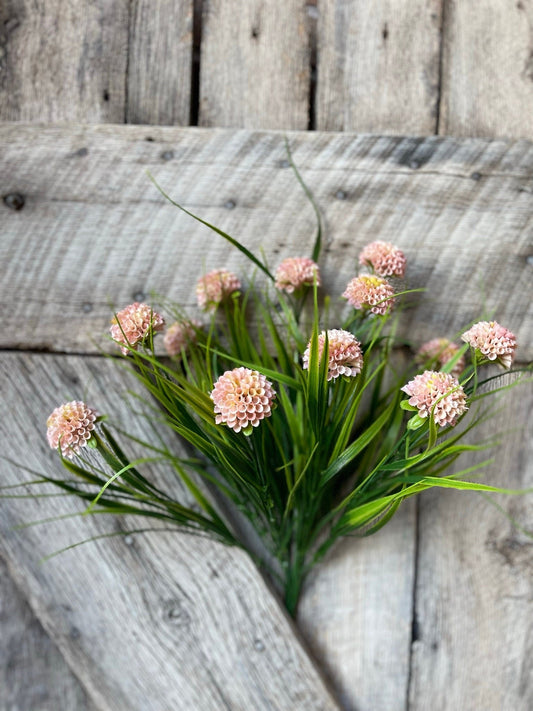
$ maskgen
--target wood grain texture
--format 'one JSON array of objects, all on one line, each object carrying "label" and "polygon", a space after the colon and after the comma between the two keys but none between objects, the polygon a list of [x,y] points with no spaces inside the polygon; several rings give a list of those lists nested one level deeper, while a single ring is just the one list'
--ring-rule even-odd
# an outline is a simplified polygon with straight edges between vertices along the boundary
[{"label": "wood grain texture", "polygon": [[127,110],[126,122],[136,124],[188,125],[190,116],[191,74],[193,43],[193,0],[135,0],[132,4],[129,43]]},{"label": "wood grain texture", "polygon": [[0,120],[47,121],[123,122],[125,109],[125,83],[128,41],[128,0],[86,2],[82,0],[8,0],[0,3]]},{"label": "wood grain texture", "polygon": [[[104,338],[112,310],[157,291],[195,313],[194,282],[206,271],[223,265],[249,278],[252,272],[244,257],[218,237],[165,201],[148,181],[147,169],[176,200],[241,240],[251,250],[262,248],[273,267],[285,256],[310,252],[315,226],[313,213],[287,162],[282,134],[240,131],[128,127],[36,127],[16,124],[0,126],[1,195],[23,194],[26,201],[22,210],[9,209],[9,199],[0,204],[3,234],[0,246],[4,275],[0,289],[3,324],[0,343],[4,347],[93,352],[112,345]],[[327,235],[321,263],[324,287],[336,300],[355,271],[358,252],[365,243],[379,238],[403,247],[409,260],[408,285],[428,289],[402,317],[406,336],[414,345],[439,334],[449,337],[488,310],[518,335],[520,361],[533,358],[533,305],[527,295],[531,290],[533,218],[533,145],[525,141],[466,140],[434,137],[425,139],[298,133],[290,134],[294,158],[323,211]]]},{"label": "wood grain texture", "polygon": [[[337,707],[294,634],[291,624],[245,553],[178,533],[162,532],[115,537],[63,553],[42,564],[41,557],[90,536],[130,530],[140,522],[95,517],[89,519],[67,518],[55,523],[14,530],[16,524],[82,510],[81,502],[56,497],[0,500],[0,551],[7,561],[10,573],[98,708],[104,711],[156,711],[200,709],[316,710],[333,711]],[[19,460],[24,450],[24,463],[38,471],[58,472],[61,466],[45,442],[43,426],[47,415],[60,397],[83,397],[118,420],[130,422],[128,413],[119,395],[131,382],[109,359],[5,354],[0,358],[1,376],[5,386],[1,405],[0,428],[5,456]],[[10,484],[32,476],[6,463],[4,481]]]},{"label": "wood grain texture", "polygon": [[479,136],[533,138],[533,0],[518,0],[514,2],[503,0],[488,0],[482,3],[445,2],[445,17],[443,38],[442,87],[439,133],[463,136]]},{"label": "wood grain texture", "polygon": [[201,126],[214,126],[277,129],[307,129],[309,117],[310,56],[307,16],[304,3],[299,0],[249,0],[245,3],[235,0],[204,0],[201,52],[199,122]]},{"label": "wood grain texture", "polygon": [[436,127],[439,93],[439,61],[441,10],[442,0],[410,0],[399,3],[394,0],[333,0],[319,4],[317,87],[316,110],[317,128],[323,130],[368,132],[390,134],[434,134]]},{"label": "wood grain texture", "polygon": [[[417,588],[416,593],[416,640],[413,645],[410,709],[420,711],[430,708],[436,711],[477,711],[481,709],[528,711],[533,707],[533,677],[531,665],[533,637],[533,542],[482,496],[462,496],[456,492],[435,491],[421,497]],[[498,486],[524,488],[533,486],[533,429],[532,425],[533,389],[530,384],[520,386],[506,395],[504,411],[474,434],[476,442],[485,438],[494,439],[497,432],[506,432],[502,447],[496,452],[497,463],[485,471],[483,480]],[[530,531],[533,518],[533,494],[516,497],[496,497],[497,503],[520,524]],[[464,457],[460,468],[473,464],[473,458]]]},{"label": "wood grain texture", "polygon": [[46,633],[8,574],[5,564],[0,557],[0,707],[6,711],[56,711],[60,709],[74,709],[78,711],[97,711],[92,703],[76,678],[69,669],[57,648]]},{"label": "wood grain texture", "polygon": [[409,678],[409,654],[413,608],[413,590],[415,567],[415,507],[411,501],[381,532],[367,539],[348,538],[342,541],[312,573],[304,589],[298,615],[298,624],[315,657],[320,661],[344,711],[405,711]]}]

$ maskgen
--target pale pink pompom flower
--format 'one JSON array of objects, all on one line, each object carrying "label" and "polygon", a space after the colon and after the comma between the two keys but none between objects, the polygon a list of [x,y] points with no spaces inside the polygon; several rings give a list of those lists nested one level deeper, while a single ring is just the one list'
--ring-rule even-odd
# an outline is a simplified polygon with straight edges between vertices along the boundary
[{"label": "pale pink pompom flower", "polygon": [[127,356],[132,348],[136,350],[138,345],[151,331],[155,333],[163,330],[165,322],[161,315],[156,312],[147,304],[138,302],[134,302],[118,312],[112,320],[112,324],[110,330],[112,338],[119,343],[122,343],[121,352]]},{"label": "pale pink pompom flower", "polygon": [[379,315],[386,315],[394,305],[394,289],[385,279],[378,276],[370,275],[362,275],[351,280],[348,284],[342,296],[356,309],[363,310],[369,310],[373,313]]},{"label": "pale pink pompom flower", "polygon": [[224,269],[216,269],[201,277],[198,281],[196,287],[196,294],[199,307],[205,311],[213,311],[233,294],[241,289],[241,283],[236,275]]},{"label": "pale pink pompom flower", "polygon": [[400,389],[410,396],[409,401],[410,405],[417,408],[419,416],[423,418],[433,415],[435,423],[440,426],[455,425],[458,419],[468,408],[466,404],[466,396],[462,387],[456,378],[449,374],[436,371],[426,370]]},{"label": "pale pink pompom flower", "polygon": [[517,345],[515,336],[511,331],[494,321],[488,322],[482,321],[475,324],[468,330],[462,334],[462,339],[490,361],[497,361],[505,368],[510,368],[514,359]]},{"label": "pale pink pompom flower", "polygon": [[364,265],[371,266],[377,275],[384,277],[391,276],[403,277],[405,275],[406,263],[406,259],[403,251],[390,243],[378,240],[367,245],[362,251],[359,256],[359,264]]},{"label": "pale pink pompom flower", "polygon": [[271,415],[271,407],[276,394],[271,384],[263,374],[244,367],[240,367],[224,373],[218,378],[210,395],[214,403],[215,420],[216,424],[225,424],[237,433],[243,430],[245,434],[249,434],[252,427],[257,427],[262,420]]},{"label": "pale pink pompom flower", "polygon": [[314,261],[309,258],[303,257],[291,257],[283,260],[278,267],[275,274],[275,286],[279,289],[291,293],[304,287],[313,286],[316,280],[317,287],[321,285],[319,267]]},{"label": "pale pink pompom flower", "polygon": [[[342,375],[350,377],[354,377],[361,372],[363,365],[363,356],[360,343],[351,332],[340,329],[327,330],[328,344],[328,371],[327,380],[335,379]],[[322,360],[326,337],[326,333],[324,330],[318,337],[318,344],[319,360]],[[311,344],[309,343],[303,357],[303,368],[308,370],[309,364],[310,350]]]},{"label": "pale pink pompom flower", "polygon": [[[438,366],[442,368],[453,358],[454,358],[459,350],[459,348],[456,344],[445,338],[435,338],[423,344],[419,349],[416,355],[417,362],[422,363],[426,363],[429,361],[435,361]],[[463,371],[465,367],[465,358],[461,354],[451,371],[451,375],[458,377]]]},{"label": "pale pink pompom flower", "polygon": [[197,333],[201,326],[200,322],[193,320],[191,321],[176,321],[168,327],[164,335],[164,342],[165,348],[169,356],[178,356],[184,348],[185,350],[189,344],[196,342],[198,333]]},{"label": "pale pink pompom flower", "polygon": [[61,448],[62,455],[67,458],[73,458],[74,455],[79,453],[81,448],[85,446],[92,436],[98,414],[96,410],[88,406],[81,401],[72,401],[61,405],[54,410],[47,419],[47,437],[50,447],[54,449]]}]

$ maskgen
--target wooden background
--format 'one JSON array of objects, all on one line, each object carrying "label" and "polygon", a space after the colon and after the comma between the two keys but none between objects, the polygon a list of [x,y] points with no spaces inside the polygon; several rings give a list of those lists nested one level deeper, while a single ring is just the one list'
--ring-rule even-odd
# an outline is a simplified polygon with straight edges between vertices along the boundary
[{"label": "wooden background", "polygon": [[[394,0],[266,1],[209,0],[5,0],[0,6],[0,125],[1,402],[2,454],[38,470],[57,471],[57,461],[43,439],[45,417],[60,400],[84,397],[130,428],[139,427],[121,398],[129,383],[122,372],[98,354],[111,309],[158,290],[189,305],[191,277],[222,262],[247,276],[244,263],[209,233],[163,202],[145,176],[147,167],[172,195],[254,248],[263,246],[271,262],[310,246],[314,219],[285,161],[282,132],[288,132],[296,161],[323,209],[328,238],[323,267],[327,289],[340,294],[362,245],[376,237],[396,242],[409,254],[409,283],[427,286],[430,297],[407,317],[406,334],[415,344],[436,334],[452,335],[486,306],[519,336],[521,362],[532,358],[533,30],[533,0]],[[76,505],[62,498],[6,499],[0,502],[0,708],[10,711],[220,709],[345,709],[350,711],[467,710],[525,711],[533,707],[533,558],[531,541],[482,497],[437,491],[405,507],[388,527],[369,540],[345,540],[309,579],[295,627],[245,555],[166,531],[109,538],[40,562],[43,556],[83,538],[136,528],[135,523],[67,518],[57,523],[20,529],[21,523],[72,512]],[[532,486],[531,387],[522,387],[486,431],[510,430],[485,479],[500,486]],[[497,500],[512,517],[531,530],[532,496]],[[4,459],[1,483],[14,484],[31,476]]]}]

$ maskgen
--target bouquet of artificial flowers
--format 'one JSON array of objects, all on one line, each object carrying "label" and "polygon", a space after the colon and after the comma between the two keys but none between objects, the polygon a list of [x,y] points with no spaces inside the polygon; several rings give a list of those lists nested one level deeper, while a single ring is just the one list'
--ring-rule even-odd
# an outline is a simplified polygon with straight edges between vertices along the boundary
[{"label": "bouquet of artificial flowers", "polygon": [[[187,445],[184,457],[164,446],[143,441],[147,456],[131,461],[126,451],[127,433],[119,432],[92,406],[76,400],[57,407],[48,418],[48,442],[58,451],[70,476],[41,478],[89,502],[88,512],[140,515],[175,525],[188,533],[209,536],[227,545],[249,546],[226,511],[233,509],[252,526],[262,544],[249,551],[283,592],[287,609],[294,615],[304,577],[340,537],[351,534],[371,535],[390,520],[403,500],[435,486],[484,491],[506,491],[463,479],[487,462],[446,477],[445,471],[463,452],[486,449],[489,443],[467,444],[462,438],[487,417],[486,399],[511,386],[483,387],[499,375],[483,375],[487,363],[510,369],[517,345],[513,332],[493,321],[481,321],[464,328],[461,346],[441,336],[421,346],[414,357],[396,359],[397,327],[407,290],[398,288],[405,278],[407,259],[401,249],[380,240],[367,245],[360,254],[358,270],[342,292],[343,314],[320,291],[321,220],[311,255],[286,257],[272,274],[268,264],[221,230],[200,220],[245,254],[256,269],[253,281],[245,288],[237,276],[222,268],[199,276],[195,293],[204,321],[161,299],[161,306],[134,303],[114,313],[110,334],[150,402],[152,425],[171,428]],[[169,489],[161,489],[143,469],[151,460],[164,460],[188,490],[187,501]],[[164,331],[165,354],[154,348],[156,335]]]}]

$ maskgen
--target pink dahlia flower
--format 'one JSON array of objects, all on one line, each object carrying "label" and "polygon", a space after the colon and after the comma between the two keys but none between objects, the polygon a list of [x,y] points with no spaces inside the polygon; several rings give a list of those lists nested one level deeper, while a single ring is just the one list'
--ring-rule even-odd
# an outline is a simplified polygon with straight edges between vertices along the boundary
[{"label": "pink dahlia flower", "polygon": [[[327,380],[335,379],[342,375],[349,376],[356,376],[361,372],[363,365],[363,357],[360,344],[353,334],[347,331],[338,329],[327,330],[328,344],[328,357],[329,355]],[[325,343],[325,331],[318,335],[318,342],[319,358],[321,361]],[[310,343],[303,356],[303,366],[306,370],[309,365],[310,347]]]},{"label": "pink dahlia flower", "polygon": [[279,289],[291,293],[305,286],[313,286],[316,278],[317,286],[320,286],[320,278],[319,267],[313,260],[303,257],[285,258],[278,267],[275,274],[275,286]]},{"label": "pink dahlia flower", "polygon": [[170,325],[167,329],[164,336],[164,345],[169,356],[174,356],[178,355],[190,344],[195,342],[197,338],[197,330],[202,326],[199,322],[195,320],[193,321],[177,321]]},{"label": "pink dahlia flower", "polygon": [[423,418],[433,414],[435,423],[442,427],[448,424],[453,426],[460,415],[468,409],[466,403],[466,396],[462,387],[456,378],[449,374],[435,371],[428,370],[416,377],[400,389],[410,396],[408,403],[417,408],[419,416]]},{"label": "pink dahlia flower", "polygon": [[248,434],[252,427],[257,427],[262,419],[271,415],[271,406],[276,394],[271,384],[265,376],[256,371],[242,367],[227,371],[218,378],[210,395],[214,403],[215,420],[216,424],[226,424],[237,433],[243,430]]},{"label": "pink dahlia flower", "polygon": [[489,322],[483,321],[475,324],[468,330],[462,334],[462,339],[479,352],[486,358],[491,361],[497,361],[505,368],[510,368],[513,362],[517,345],[515,336],[511,331],[494,321]]},{"label": "pink dahlia flower", "polygon": [[226,270],[218,269],[210,272],[199,279],[196,286],[196,294],[198,303],[201,309],[205,311],[214,311],[219,305],[230,297],[235,292],[241,290],[241,284],[237,276]]},{"label": "pink dahlia flower", "polygon": [[[416,360],[421,363],[431,361],[435,361],[438,366],[442,368],[456,355],[459,349],[457,345],[445,338],[436,338],[427,342],[420,347],[417,353]],[[465,360],[464,356],[460,356],[450,373],[457,378],[463,371],[465,367]]]},{"label": "pink dahlia flower", "polygon": [[118,342],[124,344],[121,348],[123,354],[128,355],[131,348],[136,349],[138,345],[150,331],[156,332],[161,331],[164,327],[164,319],[148,305],[143,303],[135,302],[118,312],[112,320],[110,331],[113,339]]},{"label": "pink dahlia flower", "polygon": [[98,415],[97,411],[80,401],[71,401],[56,408],[47,419],[47,438],[51,448],[56,449],[60,446],[62,455],[67,458],[73,458],[87,442],[91,438]]},{"label": "pink dahlia flower", "polygon": [[365,275],[355,278],[350,281],[342,295],[356,309],[364,310],[369,309],[373,314],[383,315],[387,314],[394,305],[394,289],[385,279],[378,276],[368,275]]},{"label": "pink dahlia flower", "polygon": [[405,255],[401,250],[390,243],[382,241],[376,241],[367,245],[359,255],[359,263],[362,265],[368,265],[372,267],[376,274],[383,277],[388,276],[393,276],[402,277],[405,275],[406,261]]}]

